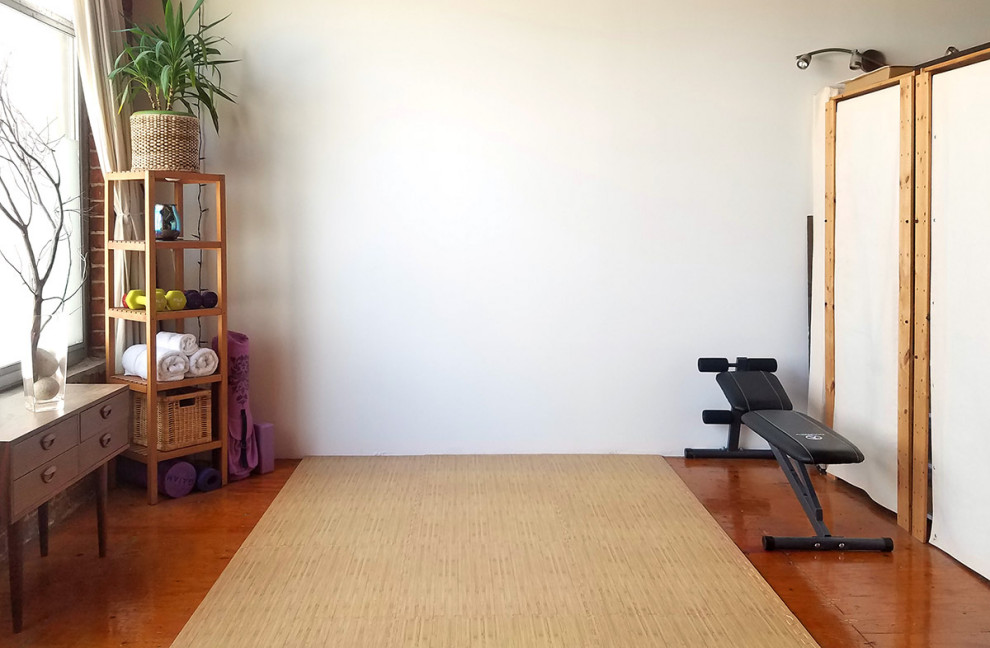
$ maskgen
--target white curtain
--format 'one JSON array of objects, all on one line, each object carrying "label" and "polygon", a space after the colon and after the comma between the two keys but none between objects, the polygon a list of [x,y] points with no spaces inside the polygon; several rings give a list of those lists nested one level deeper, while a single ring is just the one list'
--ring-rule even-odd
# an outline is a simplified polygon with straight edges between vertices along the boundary
[{"label": "white curtain", "polygon": [[[115,89],[107,78],[116,58],[122,50],[125,24],[121,0],[74,0],[74,15],[80,74],[86,106],[101,167],[103,173],[129,170],[130,163],[130,143],[129,122],[130,108],[126,106],[118,115]],[[112,237],[116,239],[144,239],[142,198],[138,183],[117,184],[114,197],[117,216]],[[118,304],[128,288],[143,285],[143,270],[140,256],[132,253],[111,253],[107,250],[106,263],[114,263],[113,302],[105,307]],[[117,364],[124,348],[135,342],[136,331],[121,322],[116,328]],[[107,366],[108,374],[117,373],[116,367]]]},{"label": "white curtain", "polygon": [[900,88],[894,86],[846,100],[837,105],[836,135],[835,292],[835,374],[834,429],[861,449],[866,458],[862,463],[829,466],[829,472],[866,491],[874,501],[895,512],[897,505],[899,324],[900,130]]},{"label": "white curtain", "polygon": [[[842,212],[836,220],[836,245],[845,249],[836,252],[836,394],[834,428],[862,449],[868,460],[862,464],[830,467],[829,471],[866,490],[875,501],[893,510],[896,506],[898,237],[899,101],[898,88],[841,103],[838,128],[845,128],[840,141],[854,146],[837,152],[837,210]],[[824,274],[825,186],[825,106],[838,89],[825,87],[816,97],[813,135],[814,239],[812,273],[812,304],[808,404],[808,414],[818,419],[824,415],[825,387]]]},{"label": "white curtain", "polygon": [[987,430],[986,400],[990,385],[987,367],[990,363],[990,301],[986,298],[990,275],[987,251],[990,247],[990,119],[990,61],[934,75],[932,83],[931,203],[932,235],[931,241],[930,354],[932,480],[932,519],[931,542],[983,576],[990,579],[990,552],[987,540],[990,529],[990,506],[986,503],[990,485],[990,434]]}]

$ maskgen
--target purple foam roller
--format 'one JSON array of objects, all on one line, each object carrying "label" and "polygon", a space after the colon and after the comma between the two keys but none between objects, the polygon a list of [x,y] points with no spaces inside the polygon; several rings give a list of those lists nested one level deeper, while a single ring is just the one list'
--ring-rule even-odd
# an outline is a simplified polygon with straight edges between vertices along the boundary
[{"label": "purple foam roller", "polygon": [[196,484],[197,473],[195,468],[191,463],[184,461],[177,461],[168,466],[163,472],[160,468],[158,479],[160,491],[173,498],[178,498],[189,494]]},{"label": "purple foam roller", "polygon": [[[158,488],[159,492],[173,498],[181,497],[190,494],[196,482],[196,469],[191,463],[184,461],[159,462],[158,473]],[[145,465],[122,457],[118,462],[117,467],[118,477],[126,481],[145,487],[147,486],[147,474]]]},{"label": "purple foam roller", "polygon": [[216,469],[209,465],[196,464],[196,488],[201,491],[208,492],[219,489],[222,485],[222,478],[220,472]]}]

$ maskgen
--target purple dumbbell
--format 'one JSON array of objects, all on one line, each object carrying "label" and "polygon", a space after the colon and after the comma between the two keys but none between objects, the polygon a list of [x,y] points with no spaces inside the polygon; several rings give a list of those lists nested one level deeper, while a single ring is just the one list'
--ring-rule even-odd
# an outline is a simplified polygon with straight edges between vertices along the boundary
[{"label": "purple dumbbell", "polygon": [[202,299],[202,307],[208,309],[215,308],[218,303],[218,297],[216,293],[212,291],[207,290],[203,290],[200,292]]},{"label": "purple dumbbell", "polygon": [[186,297],[186,309],[198,309],[203,307],[203,301],[202,296],[199,291],[193,290],[185,290],[184,293]]}]

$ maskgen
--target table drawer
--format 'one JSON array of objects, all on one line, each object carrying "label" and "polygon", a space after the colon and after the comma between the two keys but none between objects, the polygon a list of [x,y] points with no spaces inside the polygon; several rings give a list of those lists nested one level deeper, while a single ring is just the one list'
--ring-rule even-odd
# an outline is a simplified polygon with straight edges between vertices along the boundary
[{"label": "table drawer", "polygon": [[15,517],[40,504],[59,492],[78,475],[78,455],[79,449],[77,445],[52,460],[41,465],[34,470],[14,481],[12,487],[12,513]]},{"label": "table drawer", "polygon": [[80,416],[80,440],[85,441],[91,437],[96,436],[106,428],[113,427],[125,427],[131,411],[131,393],[127,391],[95,405],[83,411]]},{"label": "table drawer", "polygon": [[79,468],[84,471],[113,455],[128,444],[128,428],[122,424],[114,427],[108,427],[95,436],[90,437],[81,443],[79,449]]},{"label": "table drawer", "polygon": [[11,477],[16,479],[35,469],[42,464],[54,459],[70,448],[79,445],[79,418],[74,416],[17,442],[11,449]]}]

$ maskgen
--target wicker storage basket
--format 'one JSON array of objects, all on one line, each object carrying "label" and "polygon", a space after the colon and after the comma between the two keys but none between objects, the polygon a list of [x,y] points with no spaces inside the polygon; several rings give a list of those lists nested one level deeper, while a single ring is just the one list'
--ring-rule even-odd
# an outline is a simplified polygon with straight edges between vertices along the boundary
[{"label": "wicker storage basket", "polygon": [[[211,441],[212,424],[211,409],[211,393],[208,389],[189,392],[158,395],[157,428],[157,448],[161,451],[169,451]],[[138,445],[147,446],[148,440],[146,414],[146,395],[137,391],[133,398],[134,419],[133,442]]]},{"label": "wicker storage basket", "polygon": [[199,171],[199,119],[194,116],[168,113],[150,112],[136,112],[130,116],[131,138],[131,170],[148,170]]}]

